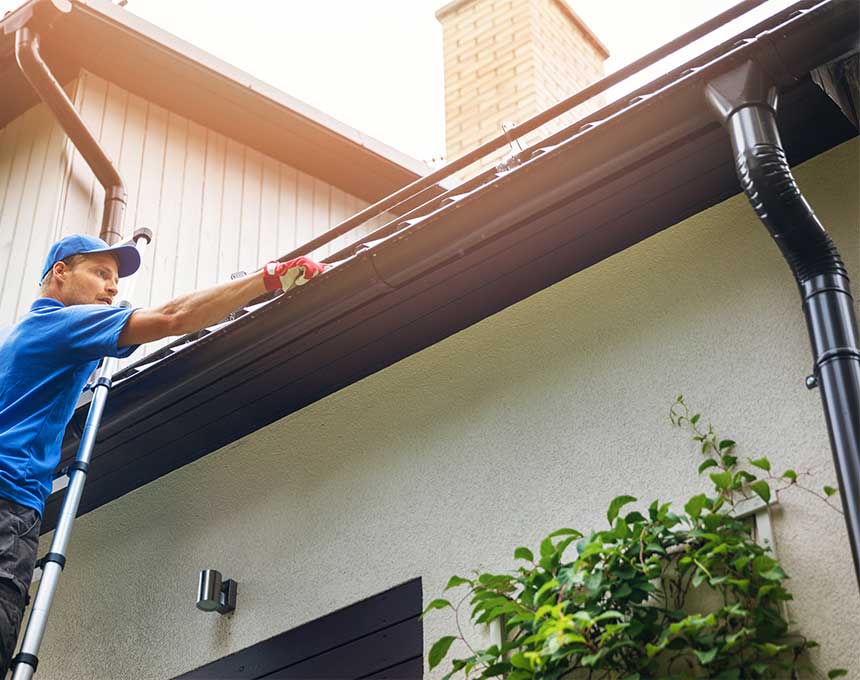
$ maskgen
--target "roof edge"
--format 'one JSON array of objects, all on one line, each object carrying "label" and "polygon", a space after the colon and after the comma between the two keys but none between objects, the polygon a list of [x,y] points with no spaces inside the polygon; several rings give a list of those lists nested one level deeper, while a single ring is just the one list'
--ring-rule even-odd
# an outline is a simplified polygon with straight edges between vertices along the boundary
[{"label": "roof edge", "polygon": [[[74,11],[84,11],[92,17],[121,31],[126,31],[202,71],[208,72],[248,91],[249,95],[258,97],[296,114],[313,124],[358,146],[418,176],[426,175],[431,169],[419,160],[326,114],[322,111],[282,91],[120,7],[107,0],[70,0]],[[32,0],[0,19],[0,34],[14,29],[10,22],[20,23],[21,11],[41,4],[44,0]]]}]

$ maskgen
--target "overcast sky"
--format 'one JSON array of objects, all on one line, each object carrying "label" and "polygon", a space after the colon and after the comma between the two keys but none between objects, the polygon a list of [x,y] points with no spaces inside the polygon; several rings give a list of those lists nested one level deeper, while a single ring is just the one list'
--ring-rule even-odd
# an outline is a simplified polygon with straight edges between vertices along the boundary
[{"label": "overcast sky", "polygon": [[[129,0],[126,9],[357,129],[424,161],[444,154],[444,114],[441,28],[433,13],[448,2],[438,0],[242,0]],[[736,0],[568,0],[568,4],[581,16],[612,53],[605,66],[608,74],[734,4]],[[787,0],[772,0],[746,20],[746,24],[787,4]],[[21,4],[21,0],[0,0],[0,14]],[[710,45],[742,28],[735,24],[706,44]],[[652,77],[670,67],[666,62],[650,73]]]}]

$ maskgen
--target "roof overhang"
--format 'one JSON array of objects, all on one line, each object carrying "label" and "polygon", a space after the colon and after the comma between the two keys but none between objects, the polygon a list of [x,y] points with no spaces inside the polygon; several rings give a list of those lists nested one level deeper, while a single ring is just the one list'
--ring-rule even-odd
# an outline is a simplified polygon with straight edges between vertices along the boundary
[{"label": "roof overhang", "polygon": [[128,12],[108,0],[32,0],[0,20],[0,128],[37,103],[37,98],[14,62],[14,31],[25,23],[41,33],[44,58],[60,83],[69,83],[83,68],[145,99],[247,145],[372,203],[429,172],[428,166],[290,96]]},{"label": "roof overhang", "polygon": [[[854,0],[831,0],[787,23],[784,14],[770,21],[781,30],[762,33],[761,24],[752,30],[753,40],[727,42],[720,57],[680,73],[671,83],[621,106],[609,105],[590,124],[570,131],[567,139],[535,153],[530,161],[473,191],[448,201],[303,287],[275,299],[213,333],[180,348],[115,386],[107,406],[80,512],[86,512],[283,417],[733,195],[739,191],[728,137],[712,116],[702,95],[705,82],[750,59],[781,66],[780,129],[791,164],[799,163],[858,134],[837,107],[810,79],[807,72],[849,45],[856,49],[858,8]],[[44,529],[53,527],[61,498],[55,494],[46,505]],[[64,445],[64,463],[73,459],[77,442],[71,427]],[[75,416],[79,425],[86,414],[82,407]]]}]

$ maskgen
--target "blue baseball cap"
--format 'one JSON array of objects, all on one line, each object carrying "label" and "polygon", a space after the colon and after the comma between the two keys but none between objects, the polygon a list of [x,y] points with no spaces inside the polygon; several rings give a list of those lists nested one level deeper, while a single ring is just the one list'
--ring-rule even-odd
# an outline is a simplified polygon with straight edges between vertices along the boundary
[{"label": "blue baseball cap", "polygon": [[55,243],[50,249],[39,281],[42,282],[55,263],[73,255],[103,252],[110,252],[118,259],[118,276],[122,278],[131,275],[137,271],[141,263],[140,253],[132,243],[124,243],[111,246],[101,239],[90,235],[75,234],[66,237]]}]

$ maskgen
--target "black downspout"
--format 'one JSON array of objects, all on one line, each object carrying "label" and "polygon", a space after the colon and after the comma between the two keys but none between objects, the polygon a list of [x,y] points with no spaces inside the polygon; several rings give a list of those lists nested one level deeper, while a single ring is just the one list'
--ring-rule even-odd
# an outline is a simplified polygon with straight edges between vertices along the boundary
[{"label": "black downspout", "polygon": [[808,386],[820,388],[854,564],[855,577],[860,586],[860,345],[847,272],[835,246],[799,190],[790,171],[778,132],[775,113],[777,94],[772,80],[754,63],[748,62],[708,83],[706,91],[708,101],[730,134],[736,162],[736,170],[744,191],[757,214],[775,240],[796,279],[800,291],[814,358],[814,378]]},{"label": "black downspout", "polygon": [[105,190],[105,195],[101,226],[99,236],[109,244],[113,244],[121,240],[127,194],[123,181],[110,159],[86,125],[63,89],[55,79],[40,55],[38,34],[25,26],[18,29],[15,36],[15,54],[19,67],[35,91],[51,111],[74,145],[80,152]]}]

